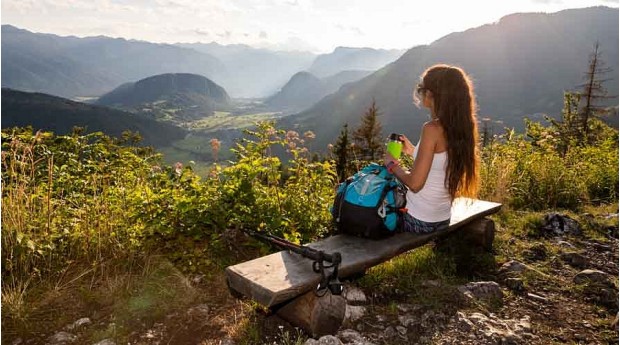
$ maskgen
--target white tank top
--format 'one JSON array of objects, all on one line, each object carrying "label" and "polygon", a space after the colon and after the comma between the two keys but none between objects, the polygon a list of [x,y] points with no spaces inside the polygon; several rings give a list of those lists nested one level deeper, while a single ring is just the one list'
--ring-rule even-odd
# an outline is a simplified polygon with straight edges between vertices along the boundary
[{"label": "white tank top", "polygon": [[[408,213],[417,219],[427,222],[440,222],[451,218],[451,197],[447,188],[444,183],[446,174],[448,152],[445,151],[440,153],[435,153],[433,158],[431,167],[426,182],[421,190],[417,194],[408,189],[407,196],[407,205]],[[419,142],[413,154],[414,159],[416,158],[419,145]]]}]

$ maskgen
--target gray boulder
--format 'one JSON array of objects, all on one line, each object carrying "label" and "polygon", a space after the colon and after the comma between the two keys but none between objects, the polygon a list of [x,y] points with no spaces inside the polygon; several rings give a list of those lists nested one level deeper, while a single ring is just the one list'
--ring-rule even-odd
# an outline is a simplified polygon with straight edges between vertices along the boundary
[{"label": "gray boulder", "polygon": [[578,273],[573,279],[574,283],[578,284],[593,283],[597,283],[606,285],[610,285],[610,277],[607,273],[597,270],[591,269],[587,269]]},{"label": "gray boulder", "polygon": [[499,302],[501,303],[503,299],[503,293],[498,283],[491,281],[484,282],[472,282],[458,287],[458,289],[466,298],[488,303]]},{"label": "gray boulder", "polygon": [[77,336],[70,333],[61,331],[61,332],[56,333],[48,338],[48,345],[63,345],[73,343],[77,338]]}]

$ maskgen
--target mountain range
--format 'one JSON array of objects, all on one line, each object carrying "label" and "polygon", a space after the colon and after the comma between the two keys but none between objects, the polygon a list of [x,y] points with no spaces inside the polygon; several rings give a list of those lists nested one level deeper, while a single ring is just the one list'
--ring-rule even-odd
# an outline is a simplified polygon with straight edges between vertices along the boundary
[{"label": "mountain range", "polygon": [[[415,141],[422,123],[428,119],[428,112],[412,105],[412,91],[424,69],[436,63],[447,63],[463,67],[473,79],[479,107],[478,117],[491,125],[495,134],[507,127],[522,129],[524,116],[540,121],[544,113],[558,119],[562,109],[564,91],[577,89],[582,84],[595,43],[599,42],[602,60],[613,71],[602,77],[612,79],[605,83],[610,95],[618,95],[618,8],[594,7],[550,13],[524,13],[505,16],[497,22],[448,35],[430,44],[411,48],[394,61],[373,72],[365,69],[353,71],[360,55],[373,55],[358,47],[359,55],[343,47],[323,56],[283,54],[281,60],[265,56],[264,70],[276,60],[283,66],[308,64],[285,78],[285,73],[278,76],[283,81],[264,102],[275,108],[302,112],[279,119],[279,128],[315,131],[316,137],[310,148],[323,151],[328,143],[333,143],[346,122],[351,130],[356,127],[362,115],[374,100],[378,108],[385,135],[391,132],[403,133]],[[155,104],[169,113],[181,109],[200,108],[197,113],[173,113],[183,121],[207,115],[232,97],[224,83],[234,60],[238,67],[251,62],[243,59],[244,52],[253,51],[253,58],[268,53],[244,46],[210,45],[211,53],[187,46],[167,45],[102,37],[79,38],[33,33],[10,26],[2,25],[2,85],[24,90],[33,90],[71,97],[82,95],[100,95],[117,88],[100,99],[100,103],[138,112]],[[105,128],[105,121],[115,121],[108,134],[118,134],[122,116],[130,116],[132,121],[152,120],[122,111],[76,103],[50,96],[2,89],[2,126],[30,124],[44,128],[51,123],[57,128],[70,129],[71,121],[84,125],[87,119],[96,119],[92,128]],[[162,136],[170,128],[170,138],[182,138],[178,128],[156,127],[151,122],[141,127],[134,123],[131,128],[155,128],[156,135],[149,139],[161,145],[169,139]],[[617,127],[617,102],[616,98],[607,100],[605,105],[616,108],[615,117],[607,120]],[[330,62],[341,71],[328,77]],[[178,80],[188,85],[187,89],[175,89]],[[262,70],[259,78],[271,79]],[[69,115],[58,121],[62,111]],[[113,111],[115,116],[105,116],[106,111]],[[260,92],[276,87],[274,83]],[[216,93],[222,102],[212,98]],[[45,111],[46,104],[53,110]],[[99,114],[89,118],[86,114]]]},{"label": "mountain range", "polygon": [[[454,64],[465,69],[472,77],[479,107],[478,119],[489,118],[496,133],[506,127],[523,128],[523,117],[542,119],[542,112],[558,119],[563,106],[563,94],[565,90],[575,90],[582,83],[594,45],[598,41],[601,48],[601,58],[612,71],[607,77],[613,81],[604,84],[611,95],[618,95],[618,9],[603,7],[566,10],[551,14],[529,13],[508,15],[497,22],[448,35],[428,45],[413,47],[398,59],[360,81],[343,86],[339,91],[324,98],[308,110],[281,120],[280,126],[284,128],[296,128],[313,131],[317,135],[312,148],[325,151],[327,143],[334,142],[345,123],[352,129],[359,124],[361,116],[375,99],[385,134],[396,132],[405,134],[413,140],[417,140],[422,123],[429,119],[427,111],[415,107],[412,103],[412,91],[424,69],[436,63]],[[617,106],[617,98],[609,101],[608,106]],[[617,125],[617,118],[609,120]]]},{"label": "mountain range", "polygon": [[395,49],[391,50],[364,48],[338,47],[331,53],[317,56],[307,71],[321,78],[334,75],[342,71],[352,70],[375,71],[399,58],[405,51]]},{"label": "mountain range", "polygon": [[317,55],[307,52],[295,52],[277,51],[255,48],[245,45],[223,45],[213,42],[211,43],[195,43],[175,44],[181,47],[194,49],[199,52],[213,56],[223,63],[228,73],[220,84],[225,87],[228,92],[236,98],[259,98],[266,97],[276,92],[294,74],[309,67]]},{"label": "mountain range", "polygon": [[[96,98],[125,83],[133,82],[156,75],[170,73],[190,73],[204,76],[225,88],[232,98],[262,98],[275,94],[295,73],[315,67],[316,63],[336,73],[346,70],[375,70],[382,66],[381,61],[394,61],[396,52],[366,48],[338,48],[333,53],[318,55],[308,52],[285,52],[254,48],[244,45],[222,45],[215,43],[158,44],[149,42],[102,36],[80,38],[72,36],[65,37],[52,34],[35,33],[9,25],[2,25],[1,37],[2,59],[2,86],[19,90],[40,92],[70,98]],[[334,61],[337,65],[327,66],[319,61]]]},{"label": "mountain range", "polygon": [[372,71],[349,70],[343,71],[329,77],[319,78],[309,72],[304,71],[296,73],[282,88],[279,92],[265,100],[265,103],[274,109],[290,112],[295,112],[304,110],[317,102],[326,96],[338,90],[342,85],[362,79],[372,73]]},{"label": "mountain range", "polygon": [[8,25],[2,25],[1,45],[2,51],[2,86],[25,91],[33,91],[71,98],[80,96],[87,97],[99,96],[126,82],[131,82],[162,73],[194,73],[206,76],[213,80],[221,79],[225,71],[224,65],[216,58],[193,50],[166,44],[159,44],[101,36],[81,38],[34,33]]}]

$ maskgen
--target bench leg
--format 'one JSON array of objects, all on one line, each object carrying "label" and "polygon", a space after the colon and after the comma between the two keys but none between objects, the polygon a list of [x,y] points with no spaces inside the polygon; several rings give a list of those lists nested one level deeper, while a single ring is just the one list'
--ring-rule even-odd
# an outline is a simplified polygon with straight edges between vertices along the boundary
[{"label": "bench leg", "polygon": [[316,338],[324,335],[335,334],[343,323],[346,309],[346,301],[344,297],[333,295],[328,291],[323,297],[317,297],[313,290],[288,302],[277,310],[276,314],[289,322],[293,325],[304,329],[307,333]]},{"label": "bench leg", "polygon": [[491,253],[494,239],[495,231],[495,223],[491,219],[483,218],[472,222],[464,226],[462,230],[465,239],[476,245],[478,245],[487,251]]}]

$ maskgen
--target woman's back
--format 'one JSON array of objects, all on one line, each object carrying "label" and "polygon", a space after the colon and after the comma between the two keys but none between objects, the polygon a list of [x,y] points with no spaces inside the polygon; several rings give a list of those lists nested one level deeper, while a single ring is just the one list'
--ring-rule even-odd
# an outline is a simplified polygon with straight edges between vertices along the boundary
[{"label": "woman's back", "polygon": [[[450,218],[451,214],[451,205],[452,199],[448,190],[445,185],[446,167],[448,156],[446,151],[434,153],[433,160],[431,166],[426,182],[421,190],[416,193],[408,190],[407,197],[407,207],[409,214],[418,219],[428,222],[436,222],[445,220]],[[416,158],[418,151],[416,148],[413,155],[414,159]]]}]

